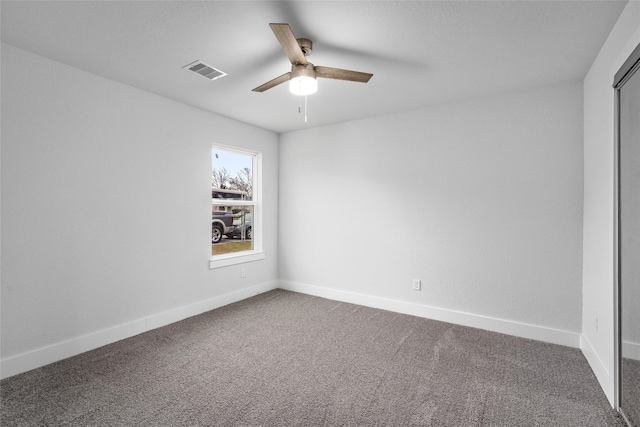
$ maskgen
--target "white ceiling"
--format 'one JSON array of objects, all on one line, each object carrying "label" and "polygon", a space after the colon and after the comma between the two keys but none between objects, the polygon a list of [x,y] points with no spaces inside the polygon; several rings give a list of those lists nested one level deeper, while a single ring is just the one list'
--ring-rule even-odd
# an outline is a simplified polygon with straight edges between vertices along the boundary
[{"label": "white ceiling", "polygon": [[[497,93],[583,78],[627,2],[616,1],[509,1],[505,2],[401,1],[222,2],[218,1],[73,1],[17,2],[1,1],[2,42],[147,91],[276,132],[285,132]],[[314,64],[374,73],[372,80],[367,84],[321,79],[318,92],[308,98],[308,124],[298,112],[299,98],[289,93],[287,83],[260,94],[250,90],[290,70],[290,65],[268,23],[289,23],[296,37],[311,38],[315,48],[309,59]],[[212,82],[181,68],[198,59],[230,74]]]}]

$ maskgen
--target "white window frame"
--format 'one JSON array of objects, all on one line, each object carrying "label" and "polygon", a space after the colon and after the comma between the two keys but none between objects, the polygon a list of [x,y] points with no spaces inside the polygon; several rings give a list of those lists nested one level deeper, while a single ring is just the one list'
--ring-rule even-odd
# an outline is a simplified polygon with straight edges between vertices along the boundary
[{"label": "white window frame", "polygon": [[[213,144],[211,149],[218,149],[245,155],[249,155],[253,157],[252,166],[252,200],[226,200],[217,202],[212,198],[212,205],[237,206],[253,206],[253,212],[252,239],[253,246],[253,250],[218,255],[214,256],[210,254],[209,268],[214,269],[244,263],[265,259],[266,255],[263,250],[262,238],[263,234],[262,207],[262,153],[257,151],[227,146],[219,144]],[[211,230],[209,225],[209,252],[211,252]],[[209,219],[212,214],[209,212]]]}]

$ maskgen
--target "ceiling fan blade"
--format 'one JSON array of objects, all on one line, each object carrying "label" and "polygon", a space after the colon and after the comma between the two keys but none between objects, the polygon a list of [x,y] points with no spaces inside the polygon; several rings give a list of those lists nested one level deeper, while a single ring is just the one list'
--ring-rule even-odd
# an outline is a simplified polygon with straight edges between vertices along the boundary
[{"label": "ceiling fan blade", "polygon": [[329,67],[317,66],[315,67],[316,77],[335,79],[367,83],[373,75],[373,74]]},{"label": "ceiling fan blade", "polygon": [[270,26],[284,50],[287,56],[292,64],[299,64],[306,65],[307,61],[304,54],[297,41],[291,29],[288,24],[281,24],[271,23]]},{"label": "ceiling fan blade", "polygon": [[252,91],[259,92],[263,92],[276,86],[290,80],[291,72],[288,72],[264,84],[253,89]]}]

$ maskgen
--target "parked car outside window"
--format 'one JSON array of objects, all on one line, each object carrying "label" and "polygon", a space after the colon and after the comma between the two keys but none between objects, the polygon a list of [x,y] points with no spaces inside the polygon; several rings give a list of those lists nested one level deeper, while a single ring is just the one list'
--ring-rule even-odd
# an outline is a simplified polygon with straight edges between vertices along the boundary
[{"label": "parked car outside window", "polygon": [[246,211],[239,215],[234,218],[233,224],[234,228],[232,232],[226,235],[231,238],[243,238],[243,234],[245,239],[252,239],[252,228],[253,216],[252,212]]}]

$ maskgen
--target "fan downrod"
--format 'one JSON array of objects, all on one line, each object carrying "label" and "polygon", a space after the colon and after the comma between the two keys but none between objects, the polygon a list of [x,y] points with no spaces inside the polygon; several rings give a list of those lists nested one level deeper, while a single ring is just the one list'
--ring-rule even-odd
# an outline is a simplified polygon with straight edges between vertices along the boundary
[{"label": "fan downrod", "polygon": [[312,54],[313,48],[313,43],[310,39],[304,38],[298,38],[296,40],[301,49],[305,56],[308,56]]}]

